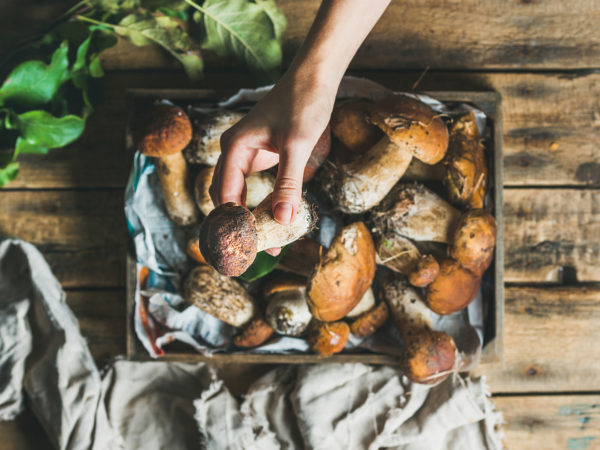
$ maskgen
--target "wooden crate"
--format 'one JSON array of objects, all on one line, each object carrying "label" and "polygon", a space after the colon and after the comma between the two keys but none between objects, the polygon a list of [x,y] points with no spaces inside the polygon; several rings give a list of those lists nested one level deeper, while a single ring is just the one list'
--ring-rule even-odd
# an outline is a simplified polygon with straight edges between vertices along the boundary
[{"label": "wooden crate", "polygon": [[[501,97],[499,93],[492,91],[431,91],[423,93],[443,102],[461,102],[473,104],[484,112],[491,119],[493,154],[488,160],[493,176],[493,189],[494,213],[497,224],[497,243],[492,267],[494,284],[492,304],[484,305],[484,344],[481,362],[487,365],[501,364],[503,356],[504,298],[503,191],[502,125]],[[356,354],[338,354],[327,357],[311,354],[280,354],[222,353],[206,356],[199,354],[190,348],[189,351],[164,352],[163,360],[190,362],[246,363],[277,364],[283,363],[294,364],[333,362],[339,363],[352,362],[393,365],[399,364],[398,359],[392,356],[372,353]],[[169,99],[176,103],[192,102],[213,104],[234,94],[238,90],[168,89],[131,89],[127,91],[128,103],[127,147],[132,153],[131,123],[137,111],[158,99]],[[147,360],[151,358],[136,337],[133,322],[135,303],[136,277],[135,260],[132,244],[127,259],[127,357],[132,360]]]}]

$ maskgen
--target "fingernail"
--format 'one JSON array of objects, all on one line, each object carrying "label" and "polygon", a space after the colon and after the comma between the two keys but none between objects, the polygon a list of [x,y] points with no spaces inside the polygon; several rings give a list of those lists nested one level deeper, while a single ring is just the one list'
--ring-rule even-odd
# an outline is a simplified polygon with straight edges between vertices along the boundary
[{"label": "fingernail", "polygon": [[282,224],[287,225],[291,223],[293,209],[291,204],[286,202],[281,202],[276,205],[274,211],[274,217],[276,221]]}]

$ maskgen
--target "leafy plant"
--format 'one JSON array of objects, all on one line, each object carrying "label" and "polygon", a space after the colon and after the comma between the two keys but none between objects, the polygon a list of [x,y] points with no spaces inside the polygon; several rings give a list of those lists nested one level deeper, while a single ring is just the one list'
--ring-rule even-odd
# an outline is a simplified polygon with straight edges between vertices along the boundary
[{"label": "leafy plant", "polygon": [[272,79],[281,63],[281,41],[286,25],[285,18],[273,0],[207,0],[195,2],[191,0],[82,0],[66,12],[49,32],[30,43],[28,47],[51,55],[49,62],[30,60],[17,65],[8,75],[0,87],[0,134],[14,141],[12,154],[0,153],[0,187],[15,179],[19,171],[17,156],[23,153],[46,154],[49,150],[67,145],[79,138],[84,131],[86,120],[93,111],[92,91],[93,79],[104,76],[100,61],[100,53],[116,44],[119,36],[138,46],[155,45],[162,48],[181,63],[188,76],[193,80],[200,79],[204,68],[201,50],[210,50],[221,56],[229,56],[235,58],[261,77]]}]

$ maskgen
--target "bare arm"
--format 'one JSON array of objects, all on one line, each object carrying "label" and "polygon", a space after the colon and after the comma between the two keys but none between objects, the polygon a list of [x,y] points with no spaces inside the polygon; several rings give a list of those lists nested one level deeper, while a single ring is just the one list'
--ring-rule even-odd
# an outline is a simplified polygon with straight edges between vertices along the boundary
[{"label": "bare arm", "polygon": [[264,170],[279,163],[277,178],[273,194],[273,213],[276,220],[287,225],[295,215],[301,194],[303,170],[315,144],[327,125],[330,118],[339,84],[353,56],[388,5],[390,0],[324,0],[305,40],[289,68],[270,93],[257,104],[247,116],[223,135],[221,141],[222,153],[216,168],[210,193],[216,206],[226,202],[242,203],[246,176],[252,172]]}]

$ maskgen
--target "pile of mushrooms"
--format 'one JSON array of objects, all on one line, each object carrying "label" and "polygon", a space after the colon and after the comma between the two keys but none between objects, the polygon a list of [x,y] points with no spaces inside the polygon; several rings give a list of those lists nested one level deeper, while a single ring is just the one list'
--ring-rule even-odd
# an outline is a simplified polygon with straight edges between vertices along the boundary
[{"label": "pile of mushrooms", "polygon": [[[232,343],[239,348],[255,348],[284,335],[305,339],[313,351],[325,357],[343,351],[351,335],[362,339],[385,327],[396,327],[402,337],[402,367],[411,381],[436,384],[457,368],[457,347],[450,336],[432,328],[431,313],[450,314],[464,309],[476,296],[484,274],[492,262],[496,238],[496,222],[485,206],[488,172],[484,148],[472,113],[466,113],[452,123],[421,101],[404,95],[391,95],[374,102],[360,99],[341,100],[335,106],[331,121],[314,150],[305,173],[305,182],[313,178],[290,226],[282,226],[274,220],[270,206],[274,179],[271,171],[248,176],[246,205],[228,203],[214,208],[208,192],[220,150],[220,135],[244,116],[236,111],[222,111],[189,119],[180,107],[160,106],[150,112],[136,132],[139,151],[156,158],[166,207],[172,220],[183,226],[202,221],[187,246],[188,255],[197,265],[188,275],[182,290],[187,301],[239,330]],[[320,218],[310,193],[326,200],[329,208],[336,210],[343,225],[327,248],[311,238]],[[274,271],[251,285],[237,278],[251,266],[258,253],[268,248],[287,246]]]}]

